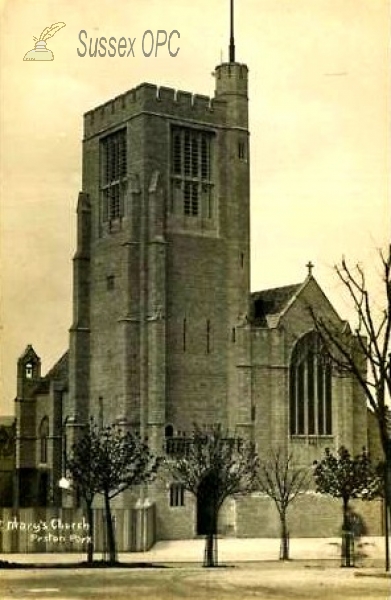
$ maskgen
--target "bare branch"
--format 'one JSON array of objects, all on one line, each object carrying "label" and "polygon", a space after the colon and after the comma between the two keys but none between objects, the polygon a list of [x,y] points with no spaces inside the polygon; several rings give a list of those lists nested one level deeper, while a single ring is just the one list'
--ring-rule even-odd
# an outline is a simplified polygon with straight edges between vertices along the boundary
[{"label": "bare branch", "polygon": [[280,513],[285,513],[287,507],[299,494],[305,492],[308,486],[308,472],[306,469],[296,468],[292,467],[293,455],[287,454],[279,448],[270,454],[266,460],[260,461],[258,480],[260,490],[273,499]]},{"label": "bare branch", "polygon": [[367,400],[377,419],[384,454],[386,457],[389,433],[387,426],[387,415],[386,394],[391,394],[391,251],[391,245],[386,255],[380,251],[380,255],[385,289],[385,301],[383,311],[375,311],[373,299],[370,294],[367,284],[366,276],[363,268],[358,264],[353,271],[348,265],[344,258],[335,268],[338,277],[345,287],[358,319],[358,327],[356,336],[342,330],[338,323],[326,321],[312,306],[309,309],[314,325],[321,338],[332,363],[337,369],[350,375],[357,381],[364,393]]}]

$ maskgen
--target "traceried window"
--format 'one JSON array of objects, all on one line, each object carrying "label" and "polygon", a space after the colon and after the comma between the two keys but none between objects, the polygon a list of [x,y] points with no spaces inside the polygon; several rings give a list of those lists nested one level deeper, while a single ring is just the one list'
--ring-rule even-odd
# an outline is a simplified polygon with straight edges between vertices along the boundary
[{"label": "traceried window", "polygon": [[320,336],[315,332],[309,332],[298,341],[293,351],[290,366],[290,435],[307,435],[311,436],[322,435],[332,435],[332,368],[326,354],[322,350]]},{"label": "traceried window", "polygon": [[213,218],[213,187],[211,163],[212,133],[175,126],[172,130],[172,155],[171,164],[172,186],[171,212],[191,217]]},{"label": "traceried window", "polygon": [[122,218],[124,214],[124,202],[127,186],[127,153],[126,130],[122,129],[101,139],[100,146],[101,174],[101,205],[102,221],[108,223]]},{"label": "traceried window", "polygon": [[41,421],[39,428],[39,451],[40,453],[39,460],[41,464],[46,464],[48,461],[48,448],[49,426],[49,421],[48,417],[44,417]]}]

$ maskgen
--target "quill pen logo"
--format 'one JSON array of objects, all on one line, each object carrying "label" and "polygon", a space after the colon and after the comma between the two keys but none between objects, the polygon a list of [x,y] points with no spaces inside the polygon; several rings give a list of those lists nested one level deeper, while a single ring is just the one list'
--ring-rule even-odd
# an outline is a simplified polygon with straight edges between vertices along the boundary
[{"label": "quill pen logo", "polygon": [[23,59],[25,61],[52,61],[54,58],[53,52],[46,47],[46,41],[50,38],[54,36],[59,30],[66,26],[66,24],[62,22],[59,22],[45,28],[42,32],[39,38],[33,37],[35,44],[35,48],[31,50],[26,53]]}]

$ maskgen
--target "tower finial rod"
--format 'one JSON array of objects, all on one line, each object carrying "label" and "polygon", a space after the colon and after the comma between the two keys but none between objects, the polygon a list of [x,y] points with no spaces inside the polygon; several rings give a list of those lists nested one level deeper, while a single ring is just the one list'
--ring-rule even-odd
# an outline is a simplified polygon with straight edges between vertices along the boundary
[{"label": "tower finial rod", "polygon": [[231,63],[235,62],[235,52],[234,31],[234,0],[230,0],[230,34],[229,55],[229,62]]}]

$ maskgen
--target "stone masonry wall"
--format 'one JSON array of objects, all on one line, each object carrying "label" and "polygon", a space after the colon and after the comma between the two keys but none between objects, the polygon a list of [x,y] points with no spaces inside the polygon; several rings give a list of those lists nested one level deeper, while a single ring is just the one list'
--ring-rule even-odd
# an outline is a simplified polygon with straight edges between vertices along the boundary
[{"label": "stone masonry wall", "polygon": [[[341,501],[329,497],[311,494],[306,494],[297,498],[288,510],[288,529],[291,537],[335,537],[340,535],[342,522],[342,508]],[[237,537],[278,537],[280,532],[278,514],[274,502],[266,497],[254,495],[254,496],[238,500],[236,509],[237,519]],[[351,502],[351,507],[358,518],[361,527],[362,535],[382,535],[382,503],[378,501],[366,502],[357,500]]]}]

